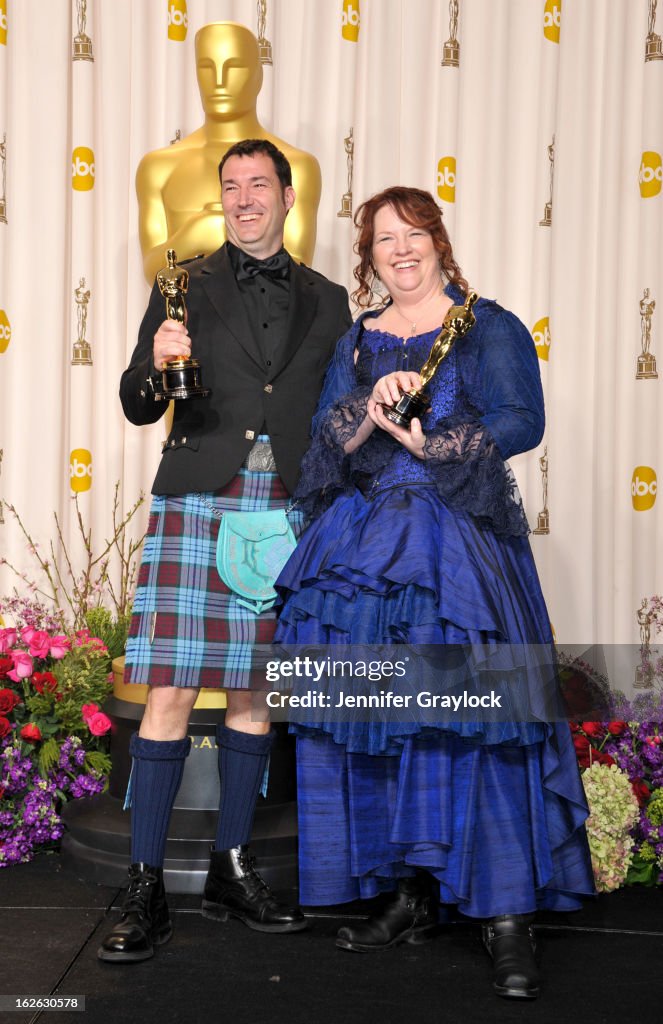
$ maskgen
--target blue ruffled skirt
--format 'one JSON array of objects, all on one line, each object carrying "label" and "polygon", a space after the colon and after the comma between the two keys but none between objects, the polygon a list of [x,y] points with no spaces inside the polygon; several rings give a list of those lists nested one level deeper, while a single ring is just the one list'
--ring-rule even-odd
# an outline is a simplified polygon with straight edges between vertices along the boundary
[{"label": "blue ruffled skirt", "polygon": [[[427,868],[440,882],[441,898],[473,918],[534,911],[538,907],[567,910],[579,907],[578,896],[595,892],[584,825],[587,809],[567,722],[547,723],[536,711],[547,706],[542,674],[528,670],[526,661],[520,666],[531,712],[524,721],[486,723],[393,721],[339,721],[331,714],[290,726],[298,736],[298,789],[300,848],[300,898],[304,904],[333,904],[373,896],[418,867]],[[540,646],[551,643],[550,624],[527,538],[500,538],[446,508],[432,486],[391,487],[369,502],[360,493],[341,498],[306,531],[276,584],[284,600],[275,639],[287,645],[326,645],[439,644]]]}]

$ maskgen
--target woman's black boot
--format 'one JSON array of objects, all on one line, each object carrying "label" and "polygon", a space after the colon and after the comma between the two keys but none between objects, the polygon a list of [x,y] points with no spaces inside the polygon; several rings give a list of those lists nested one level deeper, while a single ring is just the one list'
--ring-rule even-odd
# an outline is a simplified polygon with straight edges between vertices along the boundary
[{"label": "woman's black boot", "polygon": [[342,949],[360,952],[381,952],[404,942],[416,944],[427,941],[435,935],[438,925],[438,902],[433,881],[429,875],[423,873],[413,878],[406,878],[399,880],[396,894],[381,913],[361,923],[340,928],[335,945]]},{"label": "woman's black boot", "polygon": [[494,979],[493,986],[496,993],[504,998],[525,999],[535,999],[539,994],[539,973],[535,957],[536,947],[532,925],[534,914],[527,915],[503,915],[494,918],[482,926],[483,942],[493,961],[494,969]]}]

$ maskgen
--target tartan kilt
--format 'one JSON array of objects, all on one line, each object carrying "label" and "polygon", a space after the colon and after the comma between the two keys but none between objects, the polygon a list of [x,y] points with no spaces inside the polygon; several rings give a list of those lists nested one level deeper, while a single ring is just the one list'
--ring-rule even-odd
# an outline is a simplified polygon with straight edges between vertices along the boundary
[{"label": "tartan kilt", "polygon": [[[277,614],[272,610],[256,615],[241,605],[220,578],[216,566],[216,545],[220,522],[200,497],[220,511],[261,511],[286,508],[290,497],[277,473],[242,470],[224,489],[202,495],[157,495],[153,497],[134,602],[125,659],[125,682],[158,686],[265,689],[264,657],[261,665],[255,665],[253,646],[272,643]],[[289,513],[289,519],[296,536],[301,532],[301,513]]]}]

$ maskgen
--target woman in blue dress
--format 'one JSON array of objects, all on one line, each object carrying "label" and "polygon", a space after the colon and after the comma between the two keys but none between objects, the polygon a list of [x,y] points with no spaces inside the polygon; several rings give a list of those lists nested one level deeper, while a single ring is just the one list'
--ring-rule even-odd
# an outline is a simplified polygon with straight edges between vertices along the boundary
[{"label": "woman in blue dress", "polygon": [[[407,390],[421,386],[419,372],[451,306],[465,302],[468,287],[455,260],[438,206],[428,192],[394,186],[369,199],[357,212],[357,303],[372,307],[378,285],[388,298],[378,308],[368,308],[340,342],[325,384],[297,496],[313,520],[276,584],[284,600],[276,639],[287,645],[462,645],[460,650],[534,651],[552,645],[549,621],[527,537],[528,527],[515,481],[504,460],[539,444],[545,423],[537,356],[529,333],[519,320],[492,300],[480,299],[474,307],[476,323],[444,359],[429,385],[430,409],[408,429],[392,423],[383,412]],[[476,721],[378,716],[359,722],[332,710],[341,682],[328,680],[331,709],[292,724],[297,740],[301,902],[326,906],[392,891],[384,909],[366,921],[340,929],[336,945],[350,951],[373,952],[429,938],[436,929],[439,902],[457,905],[462,914],[482,921],[484,943],[493,959],[495,992],[509,998],[534,998],[540,992],[532,925],[535,910],[574,910],[595,889],[584,826],[587,810],[567,722],[546,720],[546,675],[524,655],[518,660],[518,718]],[[509,707],[509,685],[500,690]]]}]

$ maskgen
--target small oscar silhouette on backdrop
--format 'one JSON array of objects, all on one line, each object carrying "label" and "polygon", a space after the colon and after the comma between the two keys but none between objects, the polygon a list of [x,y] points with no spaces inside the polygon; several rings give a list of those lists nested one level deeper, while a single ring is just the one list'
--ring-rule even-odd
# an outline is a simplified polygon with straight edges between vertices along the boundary
[{"label": "small oscar silhouette on backdrop", "polygon": [[650,297],[650,289],[646,287],[639,305],[641,322],[641,352],[638,357],[637,362],[636,379],[656,379],[658,376],[655,356],[651,352],[652,319],[656,304],[655,300]]},{"label": "small oscar silhouette on backdrop", "polygon": [[7,218],[6,213],[7,209],[6,198],[6,132],[0,144],[0,161],[1,167],[0,171],[1,179],[0,210],[0,222],[7,223]]},{"label": "small oscar silhouette on backdrop", "polygon": [[344,140],[345,151],[347,156],[347,189],[342,198],[341,207],[337,213],[337,217],[352,217],[352,191],[353,169],[354,142],[353,139],[353,128],[350,127],[349,134]]},{"label": "small oscar silhouette on backdrop", "polygon": [[88,305],[91,293],[86,287],[86,278],[82,276],[79,280],[79,285],[74,291],[77,316],[77,340],[73,345],[71,365],[93,365],[91,346],[86,339],[86,333],[88,310]]},{"label": "small oscar silhouette on backdrop", "polygon": [[551,226],[552,222],[553,179],[554,175],[554,160],[555,156],[554,152],[555,140],[554,134],[551,143],[547,148],[549,163],[549,198],[544,207],[544,216],[539,222],[540,226]]},{"label": "small oscar silhouette on backdrop", "polygon": [[87,0],[76,0],[77,8],[77,22],[78,32],[73,41],[73,60],[78,60],[93,61],[92,41],[86,33]]},{"label": "small oscar silhouette on backdrop", "polygon": [[266,17],[267,5],[266,0],[258,0],[257,4],[258,20],[258,42],[260,63],[264,65],[272,65],[272,46],[265,36],[266,26]]},{"label": "small oscar silhouette on backdrop", "polygon": [[649,0],[648,30],[645,47],[645,62],[657,60],[663,60],[663,41],[660,35],[655,32],[656,12],[657,0]]},{"label": "small oscar silhouette on backdrop", "polygon": [[449,37],[443,45],[443,54],[441,62],[441,66],[459,67],[460,59],[460,47],[457,35],[458,31],[458,26],[459,4],[458,0],[450,0],[449,5]]},{"label": "small oscar silhouette on backdrop", "polygon": [[650,646],[651,636],[651,613],[647,612],[648,602],[646,597],[635,614],[640,628],[640,664],[636,667],[634,687],[640,689],[652,688],[653,683],[653,667],[651,663],[651,650]]},{"label": "small oscar silhouette on backdrop", "polygon": [[545,445],[543,454],[539,459],[539,465],[542,476],[543,506],[537,517],[537,526],[532,533],[539,535],[545,535],[550,533],[549,522],[548,497],[548,465],[547,446]]}]

